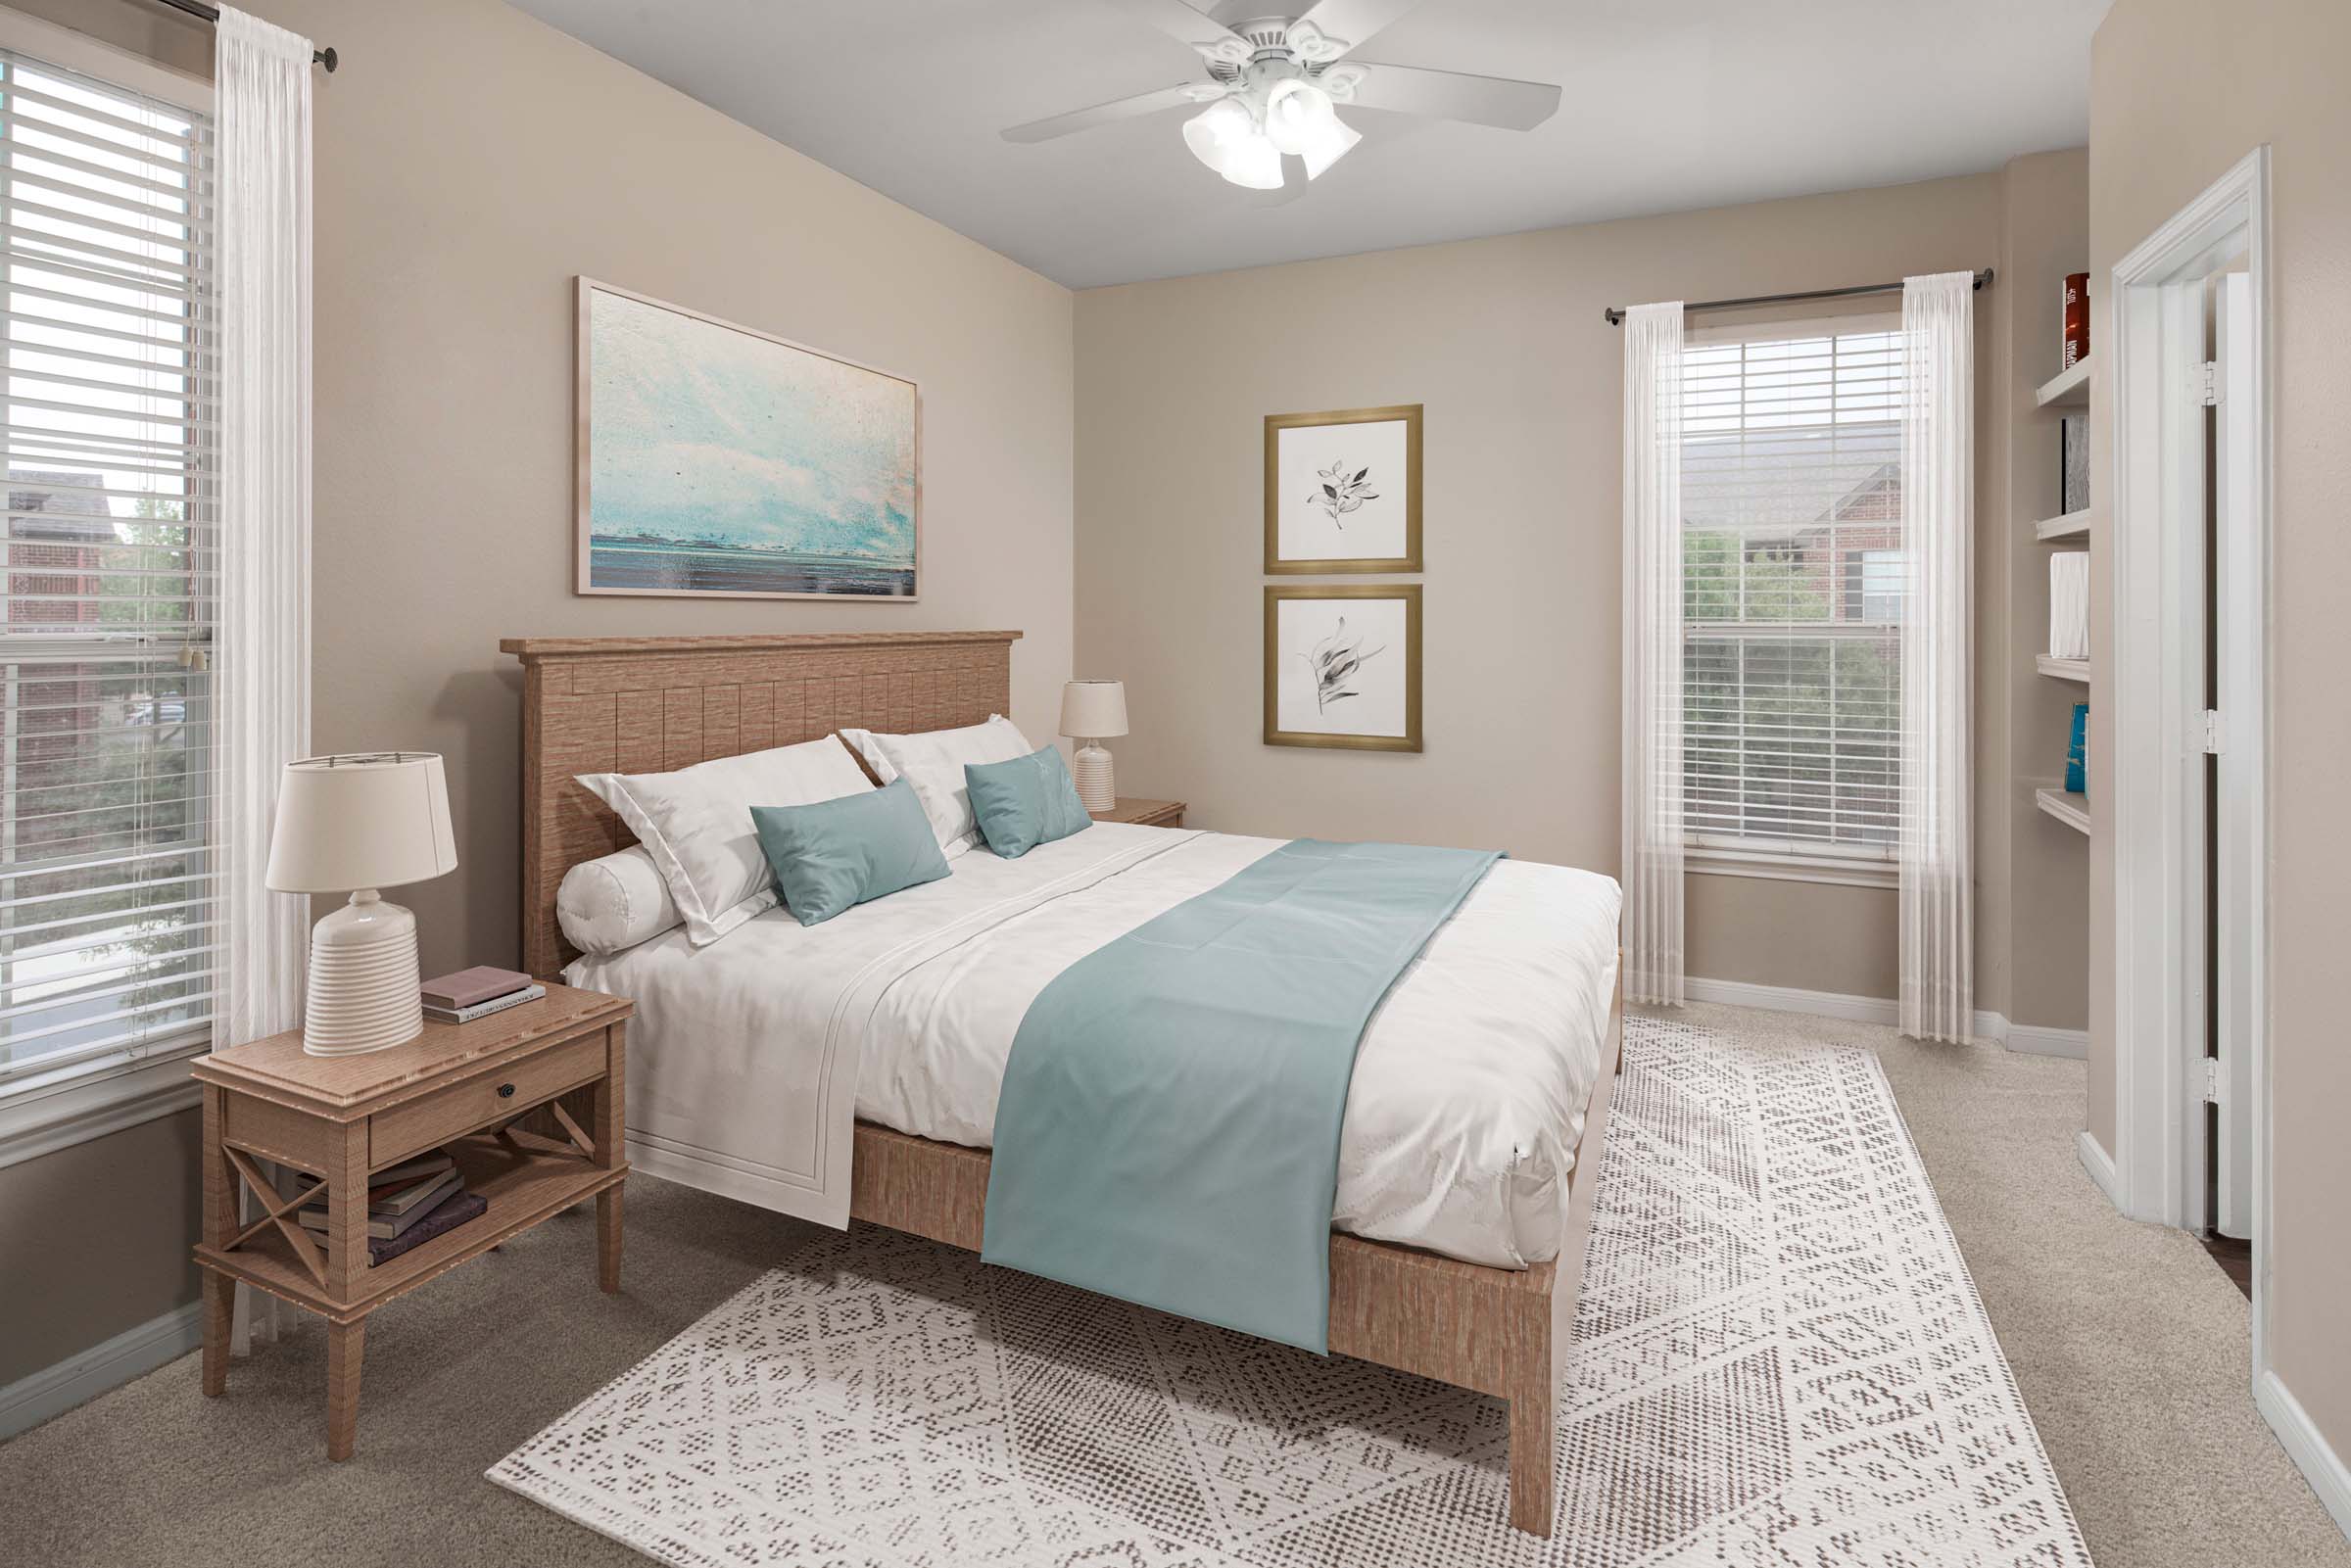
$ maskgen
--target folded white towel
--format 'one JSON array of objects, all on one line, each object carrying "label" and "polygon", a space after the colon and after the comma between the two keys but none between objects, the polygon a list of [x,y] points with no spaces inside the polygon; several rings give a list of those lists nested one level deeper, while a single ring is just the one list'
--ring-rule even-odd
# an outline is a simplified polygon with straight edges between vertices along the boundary
[{"label": "folded white towel", "polygon": [[2086,659],[2089,653],[2088,605],[2088,553],[2085,551],[2061,551],[2050,555],[2050,614],[2048,649],[2052,657]]}]

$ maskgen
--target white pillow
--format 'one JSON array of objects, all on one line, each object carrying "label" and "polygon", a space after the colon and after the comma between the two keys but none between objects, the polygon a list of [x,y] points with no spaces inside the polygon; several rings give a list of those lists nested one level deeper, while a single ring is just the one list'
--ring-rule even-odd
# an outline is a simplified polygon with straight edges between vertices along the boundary
[{"label": "white pillow", "polygon": [[964,853],[979,841],[980,832],[969,801],[964,766],[1006,761],[1030,754],[1035,749],[1009,720],[993,714],[984,724],[913,735],[867,734],[865,737],[893,770],[888,777],[906,776],[923,806],[942,850],[951,857]]},{"label": "white pillow", "polygon": [[897,777],[895,768],[875,742],[875,733],[863,729],[845,728],[836,732],[858,755],[873,772],[880,784],[887,786]]},{"label": "white pillow", "polygon": [[640,843],[616,853],[574,865],[564,876],[558,889],[556,904],[559,927],[573,945],[585,953],[601,956],[618,952],[648,940],[680,925],[685,920],[650,854]]},{"label": "white pillow", "polygon": [[829,735],[815,741],[711,760],[670,773],[632,775],[609,773],[579,776],[579,782],[608,804],[634,832],[659,871],[697,947],[707,945],[778,902],[771,869],[761,849],[749,811],[755,806],[795,806],[865,792],[874,787],[840,742]]}]

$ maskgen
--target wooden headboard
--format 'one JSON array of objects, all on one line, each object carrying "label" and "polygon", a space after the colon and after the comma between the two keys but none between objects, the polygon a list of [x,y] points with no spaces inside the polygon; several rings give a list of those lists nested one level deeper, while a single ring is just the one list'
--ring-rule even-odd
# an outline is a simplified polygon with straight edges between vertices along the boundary
[{"label": "wooden headboard", "polygon": [[502,640],[500,648],[521,659],[525,673],[522,718],[522,949],[527,970],[548,978],[578,953],[562,936],[555,916],[556,887],[572,865],[625,848],[635,836],[608,808],[575,781],[581,773],[672,771],[700,761],[818,738],[845,726],[903,734],[971,724],[1009,710],[1010,650],[1020,631]]}]

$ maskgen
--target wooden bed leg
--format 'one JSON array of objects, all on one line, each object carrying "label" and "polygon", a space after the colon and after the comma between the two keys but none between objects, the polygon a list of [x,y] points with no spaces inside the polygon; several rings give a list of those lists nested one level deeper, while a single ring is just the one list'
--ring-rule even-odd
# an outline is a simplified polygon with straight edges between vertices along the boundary
[{"label": "wooden bed leg", "polygon": [[1510,1401],[1510,1459],[1509,1521],[1514,1529],[1547,1539],[1553,1534],[1554,1497],[1554,1444],[1552,1401],[1548,1393],[1539,1397],[1522,1395]]},{"label": "wooden bed leg", "polygon": [[1546,1538],[1552,1535],[1555,1504],[1554,1470],[1555,1446],[1554,1405],[1558,1367],[1555,1357],[1555,1297],[1552,1288],[1514,1301],[1506,1344],[1509,1415],[1509,1523],[1515,1529]]}]

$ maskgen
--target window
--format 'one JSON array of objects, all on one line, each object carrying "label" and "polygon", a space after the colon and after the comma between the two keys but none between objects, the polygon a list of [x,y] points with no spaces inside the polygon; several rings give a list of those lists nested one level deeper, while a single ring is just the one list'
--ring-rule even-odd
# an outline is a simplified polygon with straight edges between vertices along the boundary
[{"label": "window", "polygon": [[1891,861],[1899,819],[1899,632],[1906,578],[1901,520],[1898,321],[1850,319],[1690,334],[1683,361],[1683,531],[1685,824],[1692,849],[1796,860]]},{"label": "window", "polygon": [[0,367],[5,369],[5,514],[0,523],[6,616],[0,620],[0,1096],[76,1069],[95,1071],[205,1039],[216,971],[208,843],[212,800],[207,644],[215,611],[213,469],[216,433],[211,365],[212,125],[204,115],[0,48]]}]

